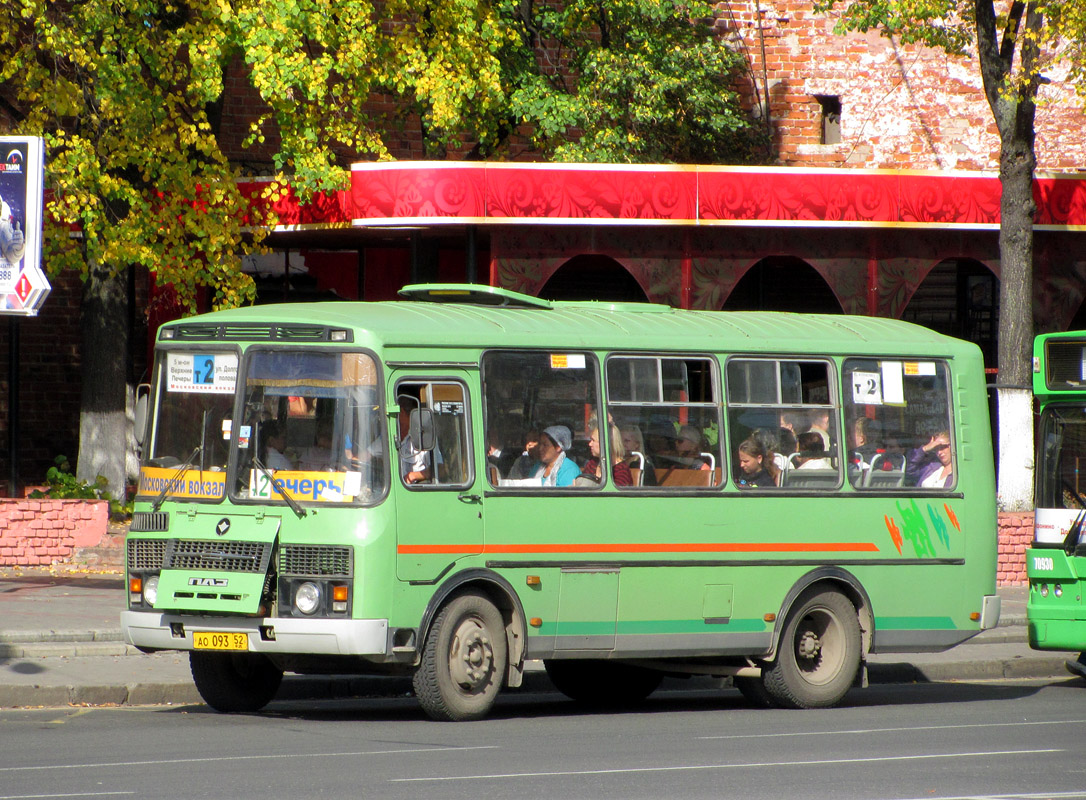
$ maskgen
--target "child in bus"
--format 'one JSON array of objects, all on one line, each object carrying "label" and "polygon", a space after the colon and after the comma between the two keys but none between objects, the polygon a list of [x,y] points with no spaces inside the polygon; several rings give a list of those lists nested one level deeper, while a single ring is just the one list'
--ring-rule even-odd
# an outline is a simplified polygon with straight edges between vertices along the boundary
[{"label": "child in bus", "polygon": [[756,438],[752,436],[742,442],[738,447],[738,457],[739,469],[736,482],[740,488],[759,488],[774,487],[778,486],[777,477],[779,472],[771,457],[766,451],[762,443]]}]

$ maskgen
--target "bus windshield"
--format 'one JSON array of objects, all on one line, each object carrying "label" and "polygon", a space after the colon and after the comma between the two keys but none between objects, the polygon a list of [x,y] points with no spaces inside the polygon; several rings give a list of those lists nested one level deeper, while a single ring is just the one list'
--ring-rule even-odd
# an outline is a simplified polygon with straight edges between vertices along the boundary
[{"label": "bus windshield", "polygon": [[168,351],[158,356],[156,404],[140,482],[140,494],[160,494],[169,486],[169,494],[180,497],[217,500],[225,497],[225,472],[227,465],[238,361],[236,353],[230,352]]},{"label": "bus windshield", "polygon": [[1048,544],[1061,544],[1072,519],[1086,508],[1086,407],[1068,404],[1049,406],[1043,412],[1040,426],[1039,453],[1036,506],[1038,519],[1035,533],[1036,541]]},{"label": "bus windshield", "polygon": [[238,465],[233,493],[240,499],[259,499],[264,502],[283,502],[282,491],[299,502],[373,503],[383,495],[387,482],[387,449],[381,431],[376,364],[370,356],[355,352],[254,349],[245,364],[243,417],[238,433]]}]

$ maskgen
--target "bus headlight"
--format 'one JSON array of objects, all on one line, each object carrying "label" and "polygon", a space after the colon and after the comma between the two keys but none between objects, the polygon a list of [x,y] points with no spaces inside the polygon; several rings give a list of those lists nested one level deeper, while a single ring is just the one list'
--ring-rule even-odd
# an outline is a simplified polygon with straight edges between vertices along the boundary
[{"label": "bus headlight", "polygon": [[159,575],[152,575],[145,580],[143,588],[143,593],[144,601],[147,605],[154,606],[157,600],[157,594],[159,583]]},{"label": "bus headlight", "polygon": [[295,591],[294,600],[294,608],[303,615],[312,615],[320,608],[321,598],[321,591],[319,586],[315,583],[308,581],[299,585]]},{"label": "bus headlight", "polygon": [[1063,592],[1062,585],[1056,583],[1053,588],[1053,592],[1056,597],[1062,597]]},{"label": "bus headlight", "polygon": [[1042,597],[1047,597],[1049,593],[1048,584],[1043,582],[1040,587],[1040,593]]}]

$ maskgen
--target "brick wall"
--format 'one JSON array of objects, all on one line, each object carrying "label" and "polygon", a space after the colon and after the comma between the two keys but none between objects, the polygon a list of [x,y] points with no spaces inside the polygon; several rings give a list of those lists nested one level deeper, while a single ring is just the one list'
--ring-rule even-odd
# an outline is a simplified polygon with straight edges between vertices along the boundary
[{"label": "brick wall", "polygon": [[999,585],[1023,586],[1028,584],[1026,569],[1025,551],[1033,540],[1033,512],[1008,513],[999,513],[998,524],[999,547],[998,552],[997,579]]},{"label": "brick wall", "polygon": [[105,501],[10,499],[0,499],[0,566],[47,566],[68,562],[77,548],[94,547],[102,541],[106,534],[108,522],[108,505]]},{"label": "brick wall", "polygon": [[[875,33],[840,36],[833,33],[837,15],[815,14],[811,0],[731,0],[717,4],[717,27],[737,41],[750,60],[753,71],[742,87],[751,105],[756,92],[769,98],[771,129],[779,164],[794,166],[838,166],[880,168],[997,170],[1000,142],[983,92],[977,59],[951,58],[939,50],[904,44]],[[1081,99],[1058,71],[1051,73],[1052,83],[1042,87],[1036,117],[1038,170],[1077,171],[1086,163],[1086,138],[1080,134],[1086,122]],[[821,144],[822,107],[817,96],[838,97],[841,103],[840,144]]]}]

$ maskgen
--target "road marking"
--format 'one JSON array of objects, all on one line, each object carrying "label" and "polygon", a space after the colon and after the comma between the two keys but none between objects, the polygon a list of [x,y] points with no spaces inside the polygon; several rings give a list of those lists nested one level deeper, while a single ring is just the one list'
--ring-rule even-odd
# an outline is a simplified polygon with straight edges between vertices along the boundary
[{"label": "road marking", "polygon": [[1072,792],[1059,792],[992,794],[956,796],[934,796],[928,795],[918,798],[900,798],[897,800],[1055,800],[1059,798],[1066,800],[1073,800],[1086,798],[1086,791],[1074,791]]},{"label": "road marking", "polygon": [[0,796],[0,800],[37,800],[43,798],[93,797],[128,795],[136,794],[136,791],[113,791],[109,792],[85,792],[65,794],[45,794]]},{"label": "road marking", "polygon": [[295,758],[323,758],[352,757],[394,754],[407,754],[431,752],[457,752],[499,748],[499,746],[480,746],[460,747],[447,746],[421,748],[378,750],[370,751],[308,754],[290,753],[171,759],[73,764],[61,764],[34,766],[0,767],[0,773],[41,770],[98,768],[195,763],[208,763],[226,761],[259,760]]},{"label": "road marking", "polygon": [[603,775],[660,772],[738,769],[855,764],[872,764],[877,763],[992,756],[1025,755],[1066,752],[1062,749],[1034,749],[1026,750],[986,751],[861,758],[739,763],[735,764],[711,764],[679,766],[664,766],[562,771],[511,773],[405,778],[392,778],[389,782],[429,782],[571,776]]},{"label": "road marking", "polygon": [[1038,721],[1004,722],[928,726],[851,729],[838,731],[826,730],[764,734],[744,734],[701,736],[695,738],[703,740],[720,740],[766,738],[780,738],[801,736],[805,737],[819,735],[850,735],[880,733],[979,728],[999,727],[1055,725],[1079,725],[1086,724],[1086,720],[1055,720],[1051,721]]}]

